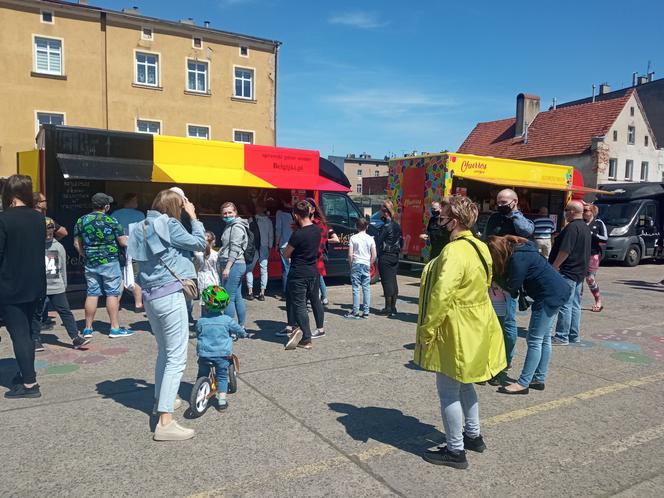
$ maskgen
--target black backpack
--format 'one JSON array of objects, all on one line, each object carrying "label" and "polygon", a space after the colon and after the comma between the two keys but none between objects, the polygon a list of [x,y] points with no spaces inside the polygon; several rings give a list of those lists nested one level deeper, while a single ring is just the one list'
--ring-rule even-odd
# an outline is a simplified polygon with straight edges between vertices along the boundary
[{"label": "black backpack", "polygon": [[245,250],[244,256],[246,264],[249,265],[252,263],[259,249],[261,243],[260,238],[260,231],[257,223],[254,218],[249,223],[249,228],[247,231],[247,238],[248,236],[247,246]]}]

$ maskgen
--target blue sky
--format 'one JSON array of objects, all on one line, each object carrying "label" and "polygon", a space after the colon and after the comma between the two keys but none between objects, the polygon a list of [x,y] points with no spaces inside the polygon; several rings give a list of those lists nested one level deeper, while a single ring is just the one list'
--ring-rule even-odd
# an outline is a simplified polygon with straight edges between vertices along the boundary
[{"label": "blue sky", "polygon": [[311,0],[92,0],[90,4],[115,9],[137,5],[145,15],[175,20],[192,16],[198,24],[210,19],[212,27],[280,41],[278,112],[278,145],[319,150],[323,156],[367,152],[375,157],[419,151],[455,150],[477,122],[510,117],[514,114],[516,94],[523,92],[541,95],[543,108],[548,108],[554,96],[559,103],[591,95],[591,84],[608,82],[614,90],[631,84],[632,71],[645,73],[649,59],[657,77],[664,77],[664,32],[658,24],[664,14],[664,3],[641,1],[588,0],[528,1],[460,1],[337,0],[333,2]]}]

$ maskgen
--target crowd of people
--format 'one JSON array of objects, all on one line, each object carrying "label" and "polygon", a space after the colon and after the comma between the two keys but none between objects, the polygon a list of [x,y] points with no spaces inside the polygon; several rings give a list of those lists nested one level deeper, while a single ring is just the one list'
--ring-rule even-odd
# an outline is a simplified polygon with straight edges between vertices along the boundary
[{"label": "crowd of people", "polygon": [[[180,426],[172,415],[182,402],[177,395],[186,361],[192,325],[198,338],[199,374],[214,364],[220,387],[228,384],[227,372],[234,341],[247,336],[245,299],[264,300],[267,283],[267,261],[272,247],[279,251],[282,265],[282,291],[286,306],[285,327],[276,334],[283,337],[285,350],[313,348],[313,340],[325,337],[324,318],[327,298],[324,278],[328,244],[339,240],[314,199],[286,200],[272,222],[259,200],[250,216],[240,217],[235,203],[225,201],[219,210],[224,223],[219,239],[198,220],[196,209],[179,186],[158,193],[146,215],[138,209],[137,194],[126,194],[121,208],[110,212],[115,199],[102,192],[91,197],[92,211],[78,219],[73,229],[74,246],[83,259],[86,285],[85,326],[80,335],[65,293],[67,285],[66,253],[58,241],[69,233],[46,215],[46,197],[33,193],[30,177],[15,175],[8,179],[2,194],[4,210],[0,216],[0,310],[11,337],[19,371],[6,398],[40,397],[34,365],[35,352],[43,349],[39,335],[49,305],[59,314],[74,348],[83,348],[93,337],[99,297],[104,296],[110,322],[109,338],[129,337],[134,331],[119,322],[120,298],[125,288],[133,293],[136,311],[145,311],[157,344],[153,411],[159,418],[154,434],[154,440],[182,440],[194,437],[194,430]],[[494,384],[500,393],[512,395],[544,390],[552,346],[580,342],[581,292],[585,280],[595,300],[593,311],[603,310],[596,274],[606,230],[593,205],[572,200],[565,208],[566,225],[552,242],[555,225],[538,219],[533,222],[520,213],[517,193],[507,188],[497,193],[496,208],[480,238],[476,232],[478,206],[467,197],[453,196],[432,203],[430,221],[421,237],[430,245],[430,261],[422,272],[414,363],[435,373],[447,443],[424,454],[428,462],[460,468],[468,467],[465,450],[483,451],[486,446],[481,433],[475,384]],[[377,313],[397,318],[398,268],[403,239],[392,202],[384,201],[381,206],[383,225],[375,238],[367,234],[368,221],[360,217],[348,248],[349,275],[352,288],[352,308],[343,318],[359,320],[371,317],[371,267],[376,262],[385,299],[384,308]],[[517,341],[516,313],[531,307],[525,362],[518,378],[510,377]],[[198,299],[202,317],[193,325],[192,309]],[[220,411],[228,407],[223,388],[216,405]],[[309,322],[308,305],[314,316],[315,330]],[[258,264],[260,279],[252,278]]]}]

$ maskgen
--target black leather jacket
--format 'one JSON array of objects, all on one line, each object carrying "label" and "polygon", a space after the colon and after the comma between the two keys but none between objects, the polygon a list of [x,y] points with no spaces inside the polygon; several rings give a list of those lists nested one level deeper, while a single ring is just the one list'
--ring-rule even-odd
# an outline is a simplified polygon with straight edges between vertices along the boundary
[{"label": "black leather jacket", "polygon": [[401,251],[402,237],[402,232],[398,223],[392,220],[392,221],[386,223],[382,226],[378,235],[375,239],[378,254],[390,254],[394,253],[397,254]]}]

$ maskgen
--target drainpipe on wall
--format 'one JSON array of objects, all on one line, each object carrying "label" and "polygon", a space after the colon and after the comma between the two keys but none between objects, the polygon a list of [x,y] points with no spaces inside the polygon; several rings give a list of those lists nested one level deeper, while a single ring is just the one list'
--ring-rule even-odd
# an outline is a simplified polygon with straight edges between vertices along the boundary
[{"label": "drainpipe on wall", "polygon": [[277,146],[277,105],[278,83],[278,54],[280,42],[275,43],[274,54],[275,59],[274,64],[274,119],[274,145]]},{"label": "drainpipe on wall", "polygon": [[107,33],[107,19],[106,12],[101,12],[100,22],[101,26],[101,30],[103,33],[103,58],[104,56],[103,65],[103,92],[102,101],[104,109],[105,128],[109,130],[109,111],[108,88],[108,66]]}]

